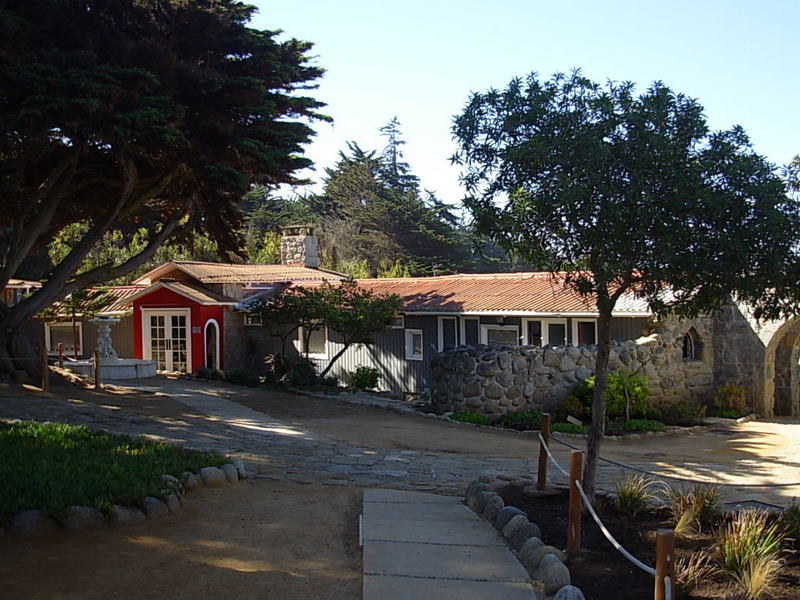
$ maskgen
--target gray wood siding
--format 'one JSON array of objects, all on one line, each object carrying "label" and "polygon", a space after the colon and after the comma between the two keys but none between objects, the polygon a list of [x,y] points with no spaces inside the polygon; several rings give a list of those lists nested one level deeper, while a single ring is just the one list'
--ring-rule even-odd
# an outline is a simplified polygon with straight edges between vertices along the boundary
[{"label": "gray wood siding", "polygon": [[[112,341],[112,345],[119,358],[134,358],[133,327],[133,319],[130,315],[121,319],[119,323],[112,325],[110,330]],[[81,321],[83,346],[82,349],[82,357],[87,358],[91,357],[97,345],[98,328],[95,324],[88,321]]]},{"label": "gray wood siding", "polygon": [[644,335],[648,334],[649,327],[647,318],[635,318],[613,317],[611,321],[611,339],[618,341],[634,340]]}]

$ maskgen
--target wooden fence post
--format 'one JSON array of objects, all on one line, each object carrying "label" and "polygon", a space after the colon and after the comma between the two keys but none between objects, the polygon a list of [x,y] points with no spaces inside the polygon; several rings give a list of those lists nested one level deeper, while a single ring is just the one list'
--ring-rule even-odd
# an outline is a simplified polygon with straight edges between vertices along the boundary
[{"label": "wooden fence post", "polygon": [[672,584],[672,592],[671,597],[674,598],[674,589],[675,575],[674,562],[675,534],[673,530],[665,529],[658,529],[656,539],[655,591],[654,596],[655,600],[666,600],[667,596],[665,586],[665,577],[669,577]]},{"label": "wooden fence post", "polygon": [[95,378],[94,389],[100,389],[101,385],[101,373],[100,354],[99,350],[94,350],[94,364]]},{"label": "wooden fence post", "polygon": [[59,368],[63,368],[64,355],[63,348],[63,343],[59,342],[57,345],[58,359],[58,364]]},{"label": "wooden fence post", "polygon": [[568,556],[573,556],[580,553],[581,533],[582,502],[576,482],[582,483],[582,452],[574,450],[571,453],[570,469],[568,519],[567,546],[567,552]]},{"label": "wooden fence post", "polygon": [[48,354],[46,345],[42,344],[40,348],[41,370],[41,388],[43,392],[47,392],[49,387],[49,377],[48,358]]},{"label": "wooden fence post", "polygon": [[547,482],[547,472],[548,460],[545,445],[549,444],[550,436],[550,420],[551,418],[549,413],[543,413],[541,425],[541,435],[544,442],[540,441],[540,445],[538,461],[538,467],[537,490],[545,490]]}]

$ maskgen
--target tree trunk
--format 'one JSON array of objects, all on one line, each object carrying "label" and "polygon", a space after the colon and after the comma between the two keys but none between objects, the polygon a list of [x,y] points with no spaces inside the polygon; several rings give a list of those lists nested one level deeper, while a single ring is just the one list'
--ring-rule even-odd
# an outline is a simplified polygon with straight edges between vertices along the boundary
[{"label": "tree trunk", "polygon": [[35,348],[25,334],[24,326],[13,329],[8,329],[0,326],[0,371],[12,375],[17,371],[23,371],[33,378],[38,378],[40,374],[40,359],[37,355]]},{"label": "tree trunk", "polygon": [[605,431],[606,411],[604,395],[607,387],[610,346],[610,323],[613,304],[608,296],[600,294],[598,298],[598,336],[597,353],[595,369],[595,380],[592,409],[592,425],[589,432],[587,442],[587,458],[584,469],[583,482],[584,490],[591,499],[594,495],[596,488],[596,473],[601,442]]},{"label": "tree trunk", "polygon": [[334,364],[345,352],[352,344],[348,343],[345,343],[341,350],[336,353],[330,360],[324,370],[320,373],[319,378],[321,379],[325,377],[330,370]]}]

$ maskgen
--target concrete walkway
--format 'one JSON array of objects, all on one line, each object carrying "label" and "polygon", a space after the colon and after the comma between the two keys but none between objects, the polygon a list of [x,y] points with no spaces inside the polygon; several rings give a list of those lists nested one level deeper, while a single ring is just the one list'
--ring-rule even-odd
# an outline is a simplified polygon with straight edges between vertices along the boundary
[{"label": "concrete walkway", "polygon": [[459,497],[395,490],[366,489],[363,495],[363,600],[416,600],[422,598],[434,598],[438,600],[474,600],[490,598],[494,600],[537,600],[529,581],[528,574],[493,527],[466,507]]}]

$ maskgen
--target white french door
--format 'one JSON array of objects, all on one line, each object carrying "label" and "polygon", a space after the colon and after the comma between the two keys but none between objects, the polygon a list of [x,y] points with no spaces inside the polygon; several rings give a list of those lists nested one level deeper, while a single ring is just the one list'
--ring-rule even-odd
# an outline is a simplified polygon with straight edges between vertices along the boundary
[{"label": "white french door", "polygon": [[143,343],[144,359],[155,360],[158,371],[181,372],[189,372],[191,363],[191,351],[189,335],[190,311],[186,309],[180,310],[151,310],[143,309]]}]

